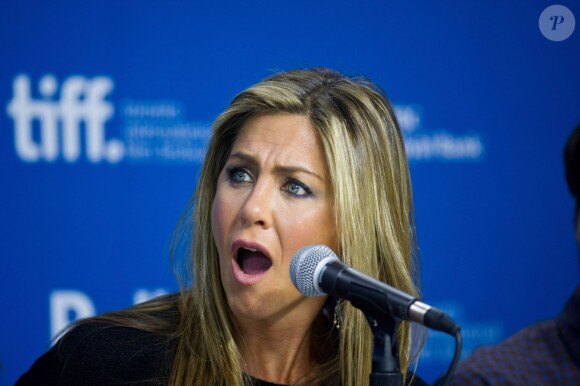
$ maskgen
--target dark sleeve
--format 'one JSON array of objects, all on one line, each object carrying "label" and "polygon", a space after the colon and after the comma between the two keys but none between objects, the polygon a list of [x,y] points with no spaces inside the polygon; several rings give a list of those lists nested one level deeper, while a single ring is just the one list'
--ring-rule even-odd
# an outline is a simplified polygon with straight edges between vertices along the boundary
[{"label": "dark sleeve", "polygon": [[[515,384],[502,376],[501,369],[501,363],[497,362],[494,356],[493,348],[479,348],[466,358],[461,361],[450,381],[448,386],[460,386],[464,385],[483,386],[489,386],[493,384],[511,385]],[[526,384],[524,381],[522,384]]]},{"label": "dark sleeve", "polygon": [[153,334],[131,328],[93,323],[94,324],[81,324],[68,333],[51,349],[37,360],[31,367],[17,382],[16,386],[29,385],[114,385],[130,383],[134,385],[153,385],[165,383],[169,367],[168,346],[164,339]]},{"label": "dark sleeve", "polygon": [[483,375],[474,369],[464,366],[458,369],[457,369],[450,381],[448,386],[461,386],[465,385],[476,386],[489,386],[490,384]]}]

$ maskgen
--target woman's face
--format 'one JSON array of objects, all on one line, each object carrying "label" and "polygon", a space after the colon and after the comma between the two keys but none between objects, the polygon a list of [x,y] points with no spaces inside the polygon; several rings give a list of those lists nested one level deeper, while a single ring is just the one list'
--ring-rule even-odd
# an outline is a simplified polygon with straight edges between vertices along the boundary
[{"label": "woman's face", "polygon": [[302,321],[310,323],[324,303],[325,297],[305,297],[293,286],[289,274],[289,266],[293,255],[303,246],[313,244],[324,244],[336,251],[337,244],[332,205],[332,193],[322,148],[317,134],[307,117],[299,115],[275,114],[257,116],[249,119],[241,129],[225,165],[218,178],[216,194],[212,209],[212,227],[220,261],[221,280],[234,316],[241,321]]}]

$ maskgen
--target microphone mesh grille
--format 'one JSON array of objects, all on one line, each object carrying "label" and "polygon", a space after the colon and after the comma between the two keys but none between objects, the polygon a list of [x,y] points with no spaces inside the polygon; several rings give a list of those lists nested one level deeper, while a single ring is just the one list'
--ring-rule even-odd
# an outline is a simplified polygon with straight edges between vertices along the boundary
[{"label": "microphone mesh grille", "polygon": [[295,287],[305,296],[321,296],[326,294],[318,290],[315,286],[315,280],[318,280],[317,268],[320,262],[326,259],[331,258],[338,259],[332,250],[326,246],[322,245],[309,245],[311,246],[306,246],[297,251],[293,257],[290,266],[290,273],[291,279]]}]

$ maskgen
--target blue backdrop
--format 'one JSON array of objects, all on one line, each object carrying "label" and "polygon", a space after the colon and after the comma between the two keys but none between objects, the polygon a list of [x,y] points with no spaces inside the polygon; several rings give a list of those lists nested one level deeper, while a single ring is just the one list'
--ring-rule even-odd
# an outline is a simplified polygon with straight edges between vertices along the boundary
[{"label": "blue backdrop", "polygon": [[[578,281],[578,260],[572,223],[573,203],[564,182],[561,153],[566,137],[580,119],[580,27],[574,28],[580,11],[578,2],[537,0],[472,2],[264,1],[233,2],[129,1],[107,3],[95,1],[1,1],[0,6],[0,239],[0,384],[12,384],[47,347],[54,333],[75,318],[121,308],[176,287],[167,253],[172,231],[193,190],[212,121],[238,91],[279,70],[323,65],[354,75],[366,75],[384,88],[395,105],[406,139],[413,180],[425,301],[449,311],[463,327],[466,354],[479,344],[494,343],[526,325],[556,315]],[[418,373],[429,381],[446,369],[452,354],[453,339],[432,333],[419,362]]]}]

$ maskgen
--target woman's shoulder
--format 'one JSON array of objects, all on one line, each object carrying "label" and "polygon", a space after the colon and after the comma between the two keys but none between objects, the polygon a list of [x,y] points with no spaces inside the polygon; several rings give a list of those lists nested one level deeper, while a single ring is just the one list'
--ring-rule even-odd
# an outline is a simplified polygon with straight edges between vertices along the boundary
[{"label": "woman's shoulder", "polygon": [[68,358],[78,355],[86,355],[97,358],[101,357],[106,360],[122,359],[126,356],[142,359],[152,356],[166,349],[167,338],[154,332],[146,331],[136,327],[96,321],[88,321],[72,328],[55,346],[60,357]]},{"label": "woman's shoulder", "polygon": [[[46,385],[57,384],[62,385],[85,384],[115,384],[131,382],[139,382],[139,384],[154,384],[166,382],[174,350],[170,334],[157,332],[155,329],[164,330],[154,325],[164,318],[163,314],[151,314],[146,307],[140,307],[135,315],[135,308],[115,312],[106,317],[95,317],[77,323],[46,353],[37,360],[28,371],[18,380],[17,385]],[[147,318],[151,319],[153,326],[146,325]],[[168,325],[174,321],[168,320]]]}]

